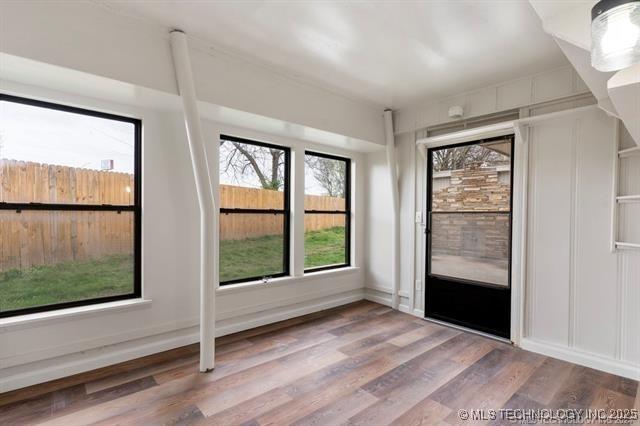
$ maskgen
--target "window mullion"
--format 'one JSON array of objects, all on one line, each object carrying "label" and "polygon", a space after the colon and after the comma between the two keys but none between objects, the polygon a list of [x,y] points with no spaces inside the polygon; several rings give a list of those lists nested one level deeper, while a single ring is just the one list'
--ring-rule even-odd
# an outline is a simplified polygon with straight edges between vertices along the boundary
[{"label": "window mullion", "polygon": [[293,151],[292,167],[293,171],[292,176],[291,222],[292,226],[291,251],[292,276],[300,276],[304,275],[305,242],[305,152],[301,149],[297,149]]}]

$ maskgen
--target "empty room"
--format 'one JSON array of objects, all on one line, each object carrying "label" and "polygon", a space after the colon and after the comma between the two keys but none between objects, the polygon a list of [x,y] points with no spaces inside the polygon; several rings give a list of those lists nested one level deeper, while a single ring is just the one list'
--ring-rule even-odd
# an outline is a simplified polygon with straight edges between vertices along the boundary
[{"label": "empty room", "polygon": [[181,0],[0,0],[0,425],[319,425],[640,424],[640,0]]}]

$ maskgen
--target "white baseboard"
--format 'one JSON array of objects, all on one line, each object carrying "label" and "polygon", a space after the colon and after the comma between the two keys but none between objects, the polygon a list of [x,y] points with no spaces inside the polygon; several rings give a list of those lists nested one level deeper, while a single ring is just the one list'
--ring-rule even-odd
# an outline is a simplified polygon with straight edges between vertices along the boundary
[{"label": "white baseboard", "polygon": [[618,360],[603,357],[573,349],[552,344],[541,342],[523,337],[520,344],[521,348],[547,356],[580,365],[636,380],[640,380],[640,366]]},{"label": "white baseboard", "polygon": [[412,315],[414,315],[413,309],[411,309],[408,305],[404,304],[399,304],[398,309],[399,307],[399,311]]},{"label": "white baseboard", "polygon": [[249,319],[245,319],[245,316],[233,318],[229,320],[221,321],[221,325],[216,325],[216,336],[218,337],[273,323],[335,307],[365,299],[362,289],[359,289],[339,294],[325,300],[319,302],[313,301],[309,304],[296,304],[263,313],[256,317]]},{"label": "white baseboard", "polygon": [[[176,336],[152,336],[161,339],[149,343],[141,342],[133,347],[119,349],[117,345],[86,352],[80,355],[72,354],[66,357],[62,357],[59,362],[47,362],[48,360],[27,365],[28,370],[3,377],[0,381],[0,392],[5,392],[61,378],[107,366],[195,343],[199,341],[199,334],[198,329],[190,328],[176,332],[168,333]],[[72,358],[65,362],[64,358]]]},{"label": "white baseboard", "polygon": [[392,294],[393,292],[394,291],[390,288],[381,286],[374,285],[370,285],[365,287],[365,290],[371,290],[382,293],[388,294]]},{"label": "white baseboard", "polygon": [[391,307],[392,306],[392,302],[390,297],[385,297],[376,295],[369,292],[365,292],[364,297],[367,300],[387,306]]},{"label": "white baseboard", "polygon": [[[19,366],[3,370],[3,376],[0,380],[0,393],[9,391],[69,376],[164,351],[199,342],[199,332],[197,327],[189,327],[157,335],[111,345]],[[364,289],[357,289],[323,298],[311,300],[256,314],[246,315],[221,321],[221,325],[216,331],[216,336],[221,336],[323,310],[358,301],[364,299]],[[12,375],[11,370],[15,371]]]}]

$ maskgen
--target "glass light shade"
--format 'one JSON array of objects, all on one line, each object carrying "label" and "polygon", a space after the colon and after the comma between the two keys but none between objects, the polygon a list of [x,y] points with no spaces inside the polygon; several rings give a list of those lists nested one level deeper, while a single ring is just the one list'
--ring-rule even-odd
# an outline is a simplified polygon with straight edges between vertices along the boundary
[{"label": "glass light shade", "polygon": [[[604,11],[592,19],[591,32],[592,36],[591,59],[592,66],[599,71],[608,72],[622,69],[640,61],[640,1],[633,0],[626,2],[615,1],[616,6]],[[594,9],[599,7],[603,2],[599,2]]]}]

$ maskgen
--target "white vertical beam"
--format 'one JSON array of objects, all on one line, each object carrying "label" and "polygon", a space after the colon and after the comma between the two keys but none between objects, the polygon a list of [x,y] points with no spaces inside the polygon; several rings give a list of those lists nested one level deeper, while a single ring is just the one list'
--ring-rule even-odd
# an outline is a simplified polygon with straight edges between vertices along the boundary
[{"label": "white vertical beam", "polygon": [[514,125],[515,139],[513,155],[514,159],[513,163],[514,167],[510,172],[514,174],[512,192],[513,203],[512,220],[512,266],[511,275],[512,289],[511,312],[511,339],[515,345],[519,346],[524,335],[524,312],[526,279],[527,233],[528,191],[529,179],[529,126],[521,124]]},{"label": "white vertical beam", "polygon": [[186,36],[182,31],[174,30],[170,33],[170,41],[176,77],[183,108],[184,116],[200,209],[200,324],[200,372],[209,372],[214,368],[215,346],[215,290],[217,285],[215,270],[215,205],[212,187],[205,149],[203,134],[198,107]]},{"label": "white vertical beam", "polygon": [[304,222],[305,175],[305,156],[304,149],[300,147],[292,150],[292,159],[293,171],[291,180],[293,197],[291,205],[291,218],[292,242],[291,246],[292,260],[292,276],[302,276],[304,273]]},{"label": "white vertical beam", "polygon": [[384,112],[384,119],[387,159],[390,181],[390,188],[392,200],[392,225],[391,232],[392,236],[391,247],[392,258],[391,261],[392,283],[392,307],[397,310],[399,306],[400,268],[399,269],[400,260],[400,232],[399,209],[399,194],[397,164],[393,124],[392,110],[386,109]]}]

